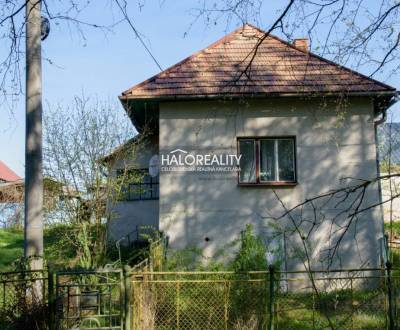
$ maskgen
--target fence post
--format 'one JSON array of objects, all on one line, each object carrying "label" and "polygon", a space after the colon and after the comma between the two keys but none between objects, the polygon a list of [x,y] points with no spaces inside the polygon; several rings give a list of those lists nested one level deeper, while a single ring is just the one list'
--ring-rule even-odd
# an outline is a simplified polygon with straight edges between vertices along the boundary
[{"label": "fence post", "polygon": [[178,279],[176,287],[176,329],[180,330],[180,317],[179,312],[180,294],[180,279]]},{"label": "fence post", "polygon": [[275,275],[274,277],[275,270],[273,265],[270,265],[269,268],[269,314],[269,323],[268,328],[269,330],[273,330],[274,328],[274,302],[275,294],[274,289],[275,285],[274,280],[275,282]]},{"label": "fence post", "polygon": [[54,278],[54,274],[52,266],[49,263],[48,268],[48,302],[49,322],[49,329],[51,330],[55,329],[55,316],[56,310],[55,305],[56,301],[54,283],[55,285]]},{"label": "fence post", "polygon": [[122,296],[124,308],[124,329],[126,330],[130,330],[131,328],[131,290],[130,271],[130,267],[126,265],[126,266],[123,267],[123,296]]},{"label": "fence post", "polygon": [[224,285],[225,286],[224,305],[224,329],[227,330],[228,328],[228,301],[229,297],[230,281],[229,283],[226,279]]},{"label": "fence post", "polygon": [[389,322],[389,328],[390,330],[394,330],[395,328],[395,311],[394,309],[395,307],[393,299],[393,293],[392,282],[391,273],[392,265],[390,261],[386,261],[387,277],[387,284],[388,302],[389,308],[388,312]]}]

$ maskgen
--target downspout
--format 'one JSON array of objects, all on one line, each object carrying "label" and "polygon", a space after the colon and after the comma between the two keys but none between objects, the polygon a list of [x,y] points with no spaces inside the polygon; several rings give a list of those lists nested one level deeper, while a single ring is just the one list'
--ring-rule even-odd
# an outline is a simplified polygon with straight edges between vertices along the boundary
[{"label": "downspout", "polygon": [[[378,195],[380,207],[380,213],[382,217],[381,222],[381,234],[382,234],[381,238],[377,237],[381,242],[380,247],[380,255],[381,257],[380,266],[384,266],[389,259],[388,250],[388,244],[385,233],[384,226],[384,211],[382,203],[383,199],[382,194],[382,187],[381,182],[382,181],[378,180]],[[380,168],[380,155],[379,151],[378,130],[378,126],[382,124],[386,121],[387,117],[387,109],[383,110],[382,109],[381,118],[374,120],[375,148],[376,146],[376,161],[377,177],[380,177],[381,173]]]},{"label": "downspout", "polygon": [[[388,103],[388,104],[380,109],[378,109],[378,113],[381,113],[381,118],[374,120],[374,132],[375,136],[376,156],[377,178],[381,176],[380,166],[380,162],[378,134],[378,126],[386,122],[387,118],[387,110],[394,104],[399,100],[399,94],[396,94]],[[382,226],[381,231],[382,235],[381,244],[381,252],[382,260],[381,265],[385,265],[389,258],[388,253],[388,244],[387,239],[384,232],[384,212],[382,202],[383,200],[382,195],[382,191],[381,182],[382,181],[378,180],[378,196],[380,205],[380,209],[382,216]]]}]

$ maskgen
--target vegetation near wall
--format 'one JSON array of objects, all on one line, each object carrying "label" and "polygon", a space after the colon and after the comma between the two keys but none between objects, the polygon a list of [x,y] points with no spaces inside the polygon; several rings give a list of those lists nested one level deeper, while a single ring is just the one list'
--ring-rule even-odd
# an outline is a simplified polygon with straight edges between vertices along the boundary
[{"label": "vegetation near wall", "polygon": [[[32,273],[27,270],[0,274],[0,326],[7,325],[4,329],[25,329],[28,323],[37,322],[39,329],[48,326],[47,322],[59,329],[69,329],[80,324],[108,329],[164,329],[258,329],[262,328],[301,329],[393,329],[398,320],[398,299],[393,295],[400,287],[398,273],[389,269],[366,269],[313,272],[313,279],[317,284],[317,292],[310,285],[310,274],[306,272],[280,272],[279,266],[253,271],[249,269],[265,264],[265,249],[251,227],[247,225],[239,240],[239,249],[231,264],[218,267],[214,264],[208,268],[199,262],[195,262],[187,256],[197,256],[194,250],[188,252],[186,258],[171,259],[165,264],[165,241],[161,238],[150,243],[146,258],[135,267],[113,268],[104,268],[93,270],[79,268],[64,270],[57,270],[55,275],[51,267],[43,272]],[[38,283],[43,290],[44,304],[35,303],[33,292]],[[183,266],[183,261],[190,263],[184,271],[168,270],[167,265]],[[57,230],[67,230],[60,227],[52,229],[56,241]]]}]

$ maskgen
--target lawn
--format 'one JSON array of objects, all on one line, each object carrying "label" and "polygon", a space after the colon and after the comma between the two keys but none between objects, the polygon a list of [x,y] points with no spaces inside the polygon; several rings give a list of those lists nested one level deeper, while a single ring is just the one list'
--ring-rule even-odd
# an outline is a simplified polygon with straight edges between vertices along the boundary
[{"label": "lawn", "polygon": [[[52,225],[44,229],[44,256],[46,261],[53,266],[54,270],[77,267],[79,260],[77,243],[76,241],[78,228],[70,225]],[[0,272],[4,272],[16,270],[15,263],[23,257],[24,239],[24,234],[22,229],[8,229],[0,228]],[[126,264],[135,265],[146,257],[147,249],[145,245],[137,245],[139,246],[121,247],[121,256],[122,262]],[[119,254],[113,242],[107,246],[107,253],[102,260],[102,264],[108,264],[113,263],[119,260]]]},{"label": "lawn", "polygon": [[23,251],[24,239],[23,232],[19,230],[9,229],[0,229],[0,271],[6,271],[11,270],[12,266],[12,262],[23,255]]},{"label": "lawn", "polygon": [[[394,246],[390,249],[389,254],[389,258],[392,263],[394,268],[396,269],[394,273],[397,276],[399,276],[399,272],[400,271],[396,270],[400,268],[400,247],[398,246]],[[393,235],[396,237],[400,237],[400,222],[393,222],[392,227]],[[391,230],[390,225],[390,223],[385,223],[384,225],[385,233],[386,233],[390,235]]]},{"label": "lawn", "polygon": [[[45,230],[44,234],[45,256],[46,260],[50,260],[55,267],[67,267],[73,265],[76,257],[75,249],[73,243],[69,238],[68,231],[72,230],[70,226],[58,225],[57,226],[53,226]],[[0,272],[9,271],[13,270],[15,268],[14,263],[20,259],[23,255],[24,239],[23,231],[19,229],[0,229]]]}]

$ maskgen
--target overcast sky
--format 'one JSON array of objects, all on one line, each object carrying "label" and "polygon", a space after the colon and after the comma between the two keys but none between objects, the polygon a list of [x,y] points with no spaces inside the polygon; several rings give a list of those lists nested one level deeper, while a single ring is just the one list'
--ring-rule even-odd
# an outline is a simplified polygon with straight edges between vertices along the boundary
[{"label": "overcast sky", "polygon": [[[68,29],[64,26],[53,26],[49,37],[43,43],[43,57],[51,60],[52,64],[44,59],[43,66],[43,89],[44,111],[46,107],[58,104],[69,104],[75,95],[85,95],[94,98],[117,101],[117,96],[124,90],[159,72],[159,70],[126,23],[121,23],[111,32],[105,34],[98,30],[88,28],[84,30],[86,41],[72,28]],[[206,27],[202,21],[198,22],[189,30],[193,17],[191,9],[197,6],[198,0],[172,1],[149,0],[144,2],[144,6],[139,10],[137,5],[132,5],[130,12],[134,24],[144,35],[147,44],[164,69],[212,43],[238,26],[239,22],[233,22],[229,26],[224,22]],[[15,108],[12,116],[4,109],[0,107],[2,115],[0,121],[0,158],[20,176],[24,176],[24,149],[25,111],[23,98]],[[116,7],[112,8],[101,1],[96,2],[96,6],[92,6],[86,13],[86,19],[93,22],[117,20],[120,15]],[[272,6],[267,8],[263,19],[253,22],[261,28],[267,29],[272,18],[276,16]],[[400,80],[398,76],[384,81],[400,89]],[[123,111],[122,106],[117,106],[117,111]]]}]

